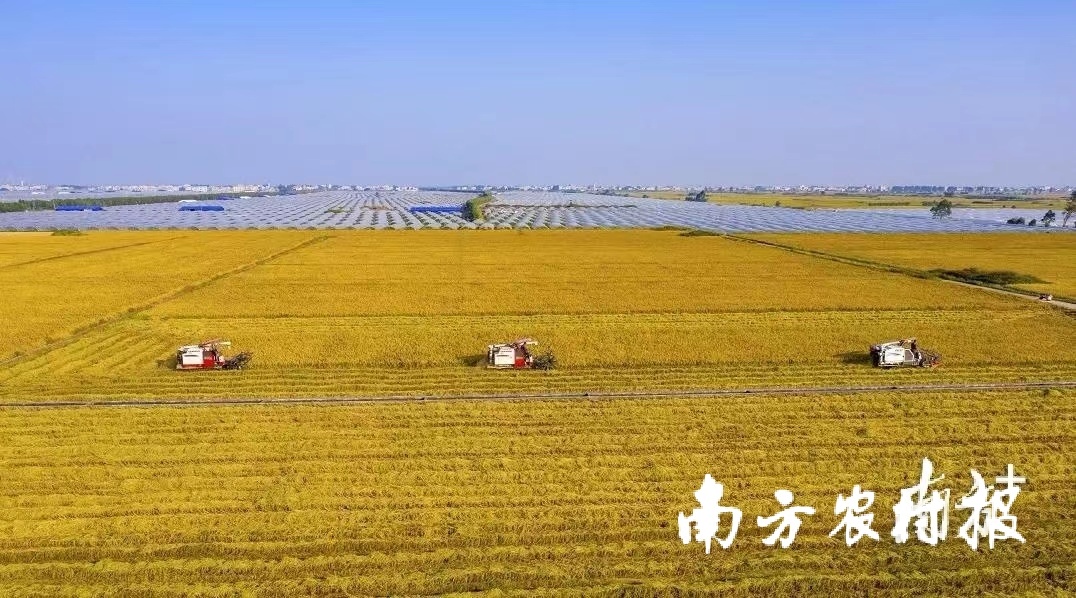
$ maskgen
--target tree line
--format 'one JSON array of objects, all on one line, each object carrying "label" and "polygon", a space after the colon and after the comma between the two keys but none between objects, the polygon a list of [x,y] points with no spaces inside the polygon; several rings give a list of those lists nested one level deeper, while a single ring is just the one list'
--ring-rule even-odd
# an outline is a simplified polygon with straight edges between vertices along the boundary
[{"label": "tree line", "polygon": [[97,206],[106,207],[130,205],[139,205],[176,202],[183,200],[212,200],[222,197],[249,197],[270,194],[274,193],[242,192],[233,194],[217,195],[199,194],[173,195],[110,197],[90,197],[79,199],[42,199],[20,200],[9,202],[0,202],[0,213],[42,210],[53,210],[58,207],[67,206]]},{"label": "tree line", "polygon": [[[952,214],[953,202],[946,198],[935,203],[930,209],[933,218],[940,219],[949,218]],[[1061,227],[1064,228],[1073,217],[1076,216],[1076,190],[1074,190],[1061,213],[1062,217]],[[1040,219],[1032,219],[1026,223],[1029,226],[1035,226],[1040,222],[1045,227],[1050,227],[1057,220],[1057,214],[1053,209],[1049,209]],[[1019,217],[1007,219],[1007,224],[1021,225],[1025,224],[1025,218]],[[1074,226],[1076,226],[1076,220],[1074,220]]]}]

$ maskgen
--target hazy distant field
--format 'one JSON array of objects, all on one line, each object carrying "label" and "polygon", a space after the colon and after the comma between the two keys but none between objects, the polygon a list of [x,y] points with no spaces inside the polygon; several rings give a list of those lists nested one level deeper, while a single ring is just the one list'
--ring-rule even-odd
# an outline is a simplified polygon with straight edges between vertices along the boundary
[{"label": "hazy distant field", "polygon": [[[1041,304],[934,281],[881,272],[720,237],[686,237],[675,231],[282,231],[246,232],[171,231],[56,237],[40,234],[0,236],[0,282],[13,309],[0,312],[0,325],[7,333],[0,378],[0,398],[19,399],[277,396],[487,392],[509,390],[645,389],[867,383],[885,380],[1021,379],[1028,376],[1063,377],[1076,371],[1069,354],[1076,341],[1073,320]],[[177,346],[219,336],[256,355],[250,371],[206,373],[174,372],[170,361]],[[554,372],[493,372],[477,366],[488,344],[530,335],[557,354],[561,366]],[[910,335],[943,354],[945,367],[931,372],[882,373],[867,367],[867,345]],[[1001,235],[1016,247],[1042,240],[1046,255],[1055,235]],[[974,253],[978,237],[948,237],[957,255],[962,242]],[[839,244],[840,236],[818,237]]]},{"label": "hazy distant field", "polygon": [[[23,200],[70,200],[74,201],[83,200],[89,202],[95,199],[156,196],[185,195],[192,195],[192,191],[169,191],[157,190],[138,193],[129,191],[103,192],[92,192],[62,193],[52,190],[38,193],[19,191],[0,191],[0,202],[11,202]],[[215,196],[220,194],[205,192],[207,196],[211,195]]]},{"label": "hazy distant field", "polygon": [[[62,229],[105,230],[220,230],[283,229],[287,230],[412,229],[643,229],[677,227],[736,233],[765,232],[964,232],[1029,230],[1006,224],[1007,219],[1018,216],[1029,220],[1043,217],[1044,208],[955,209],[951,219],[931,219],[928,208],[920,205],[915,209],[878,209],[870,204],[841,206],[851,209],[796,209],[796,197],[778,209],[776,196],[746,196],[706,203],[579,193],[503,191],[486,205],[480,218],[473,220],[463,217],[463,204],[473,196],[465,193],[410,191],[329,191],[299,195],[209,200],[187,203],[162,203],[105,207],[101,210],[70,211],[38,210],[0,214],[0,230],[40,231]],[[756,202],[756,198],[766,206],[736,204]]]},{"label": "hazy distant field", "polygon": [[[913,208],[920,209],[931,206],[943,197],[936,197],[901,195],[823,195],[813,194],[805,195],[773,193],[708,193],[708,201],[712,203],[760,206],[775,206],[797,208],[855,209],[870,208]],[[1029,198],[1009,199],[974,199],[963,197],[948,198],[956,207],[973,208],[1007,208],[1045,210],[1050,209],[1059,210],[1065,206],[1068,198],[1058,195]],[[677,191],[651,191],[647,192],[631,192],[630,196],[678,200],[683,200],[687,192]]]}]

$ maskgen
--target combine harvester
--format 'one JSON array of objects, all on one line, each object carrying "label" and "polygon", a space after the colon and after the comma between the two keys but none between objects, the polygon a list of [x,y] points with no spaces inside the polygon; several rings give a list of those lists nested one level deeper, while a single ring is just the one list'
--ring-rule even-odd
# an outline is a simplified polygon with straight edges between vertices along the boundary
[{"label": "combine harvester", "polygon": [[230,346],[231,342],[216,339],[196,345],[189,345],[180,347],[177,352],[176,370],[242,370],[252,358],[252,352],[242,352],[230,358],[224,357],[222,349]]},{"label": "combine harvester", "polygon": [[537,345],[537,341],[529,338],[523,338],[508,343],[494,344],[488,345],[487,354],[487,368],[494,369],[533,369],[546,370],[555,368],[556,360],[551,351],[541,355],[536,355],[528,348]]},{"label": "combine harvester", "polygon": [[885,368],[908,367],[918,367],[931,368],[939,364],[941,356],[936,353],[919,348],[915,338],[884,342],[870,347],[870,353],[872,364],[876,367]]}]

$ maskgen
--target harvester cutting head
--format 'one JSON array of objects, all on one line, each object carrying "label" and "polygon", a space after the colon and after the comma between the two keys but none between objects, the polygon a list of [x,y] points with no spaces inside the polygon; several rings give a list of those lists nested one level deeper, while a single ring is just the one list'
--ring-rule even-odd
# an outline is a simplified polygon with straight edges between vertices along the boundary
[{"label": "harvester cutting head", "polygon": [[556,360],[552,353],[547,352],[541,355],[535,355],[530,348],[539,344],[531,338],[522,338],[511,342],[488,345],[487,354],[487,367],[497,369],[551,369],[555,366]]},{"label": "harvester cutting head", "polygon": [[225,370],[242,370],[252,358],[252,352],[241,352],[230,358],[225,359],[224,363],[222,364],[221,368]]},{"label": "harvester cutting head", "polygon": [[916,338],[910,338],[881,343],[870,347],[870,353],[872,364],[876,367],[886,368],[901,367],[934,367],[940,363],[940,354],[919,348]]},{"label": "harvester cutting head", "polygon": [[252,359],[252,353],[246,352],[238,354],[230,358],[223,356],[223,349],[230,346],[231,342],[215,339],[195,345],[189,345],[180,347],[177,352],[176,370],[200,370],[215,369],[236,370],[241,369]]}]

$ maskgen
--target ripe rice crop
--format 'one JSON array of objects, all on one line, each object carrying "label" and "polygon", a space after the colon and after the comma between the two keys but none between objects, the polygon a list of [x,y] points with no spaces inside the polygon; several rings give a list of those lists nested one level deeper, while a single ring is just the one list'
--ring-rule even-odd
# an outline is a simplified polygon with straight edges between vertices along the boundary
[{"label": "ripe rice crop", "polygon": [[0,360],[70,337],[79,330],[170,298],[231,270],[252,265],[257,260],[294,247],[313,238],[311,234],[283,232],[275,235],[238,239],[225,233],[132,232],[112,233],[96,232],[82,236],[52,236],[47,233],[11,233],[0,235],[0,283],[5,308],[0,316],[0,328],[4,333],[4,345],[0,352]]},{"label": "ripe rice crop", "polygon": [[999,308],[997,299],[973,290],[965,291],[844,266],[812,258],[715,238],[684,238],[673,232],[641,231],[477,231],[437,232],[385,231],[377,234],[334,233],[332,238],[157,307],[152,314],[172,317],[196,314],[207,301],[227,302],[230,315],[249,317],[369,315],[609,313],[767,311],[807,311],[840,309]]},{"label": "ripe rice crop", "polygon": [[754,235],[760,239],[807,249],[927,271],[939,269],[956,270],[971,268],[987,271],[1013,271],[1034,276],[1046,282],[1013,285],[1018,288],[1041,293],[1050,293],[1060,297],[1076,298],[1076,234],[1056,232],[1052,234],[1031,233],[1021,234],[963,234],[945,235],[911,234],[889,235],[881,239],[874,235],[851,234],[785,235]]},{"label": "ripe rice crop", "polygon": [[[881,393],[852,395],[514,402],[448,402],[309,407],[271,406],[126,409],[5,409],[0,422],[0,594],[7,596],[71,596],[107,593],[130,596],[422,595],[495,591],[510,595],[689,595],[711,591],[727,595],[1043,595],[1072,593],[1076,535],[1070,507],[1076,502],[1076,439],[1070,391],[947,394]],[[967,491],[972,467],[993,479],[1009,462],[1029,481],[1012,506],[1027,544],[1008,541],[975,553],[954,535],[967,512],[952,511],[948,539],[936,547],[895,543],[889,535],[899,489],[915,483],[923,457],[932,459],[955,496]],[[727,486],[724,503],[744,510],[744,521],[731,549],[706,555],[700,544],[682,545],[677,536],[677,513],[697,506],[692,495],[708,472]],[[826,534],[837,525],[833,501],[856,483],[876,493],[873,527],[882,538],[850,547]],[[816,507],[789,550],[764,547],[753,517],[777,511],[772,492],[779,487],[794,491],[797,503]]]},{"label": "ripe rice crop", "polygon": [[[96,232],[74,241],[119,235],[120,248],[1,269],[23,310],[0,313],[0,324],[21,334],[25,357],[0,366],[0,398],[14,399],[306,396],[373,394],[457,394],[510,391],[800,386],[891,381],[1063,379],[1076,371],[1067,355],[1076,338],[1072,320],[1033,302],[932,280],[922,280],[718,237],[684,237],[673,231],[337,231],[325,237],[315,232],[196,232],[177,240],[164,233],[137,234]],[[170,368],[176,346],[215,337],[233,340],[236,350],[255,352],[252,369],[242,372],[174,372]],[[557,372],[493,372],[479,367],[487,344],[530,335],[559,357]],[[882,372],[870,369],[865,352],[869,344],[913,335],[943,355],[943,370]],[[43,350],[45,332],[55,343]]]},{"label": "ripe rice crop", "polygon": [[[92,232],[85,236],[0,235],[0,282],[7,293],[0,328],[25,355],[0,364],[0,596],[163,596],[414,595],[491,592],[513,595],[872,594],[914,595],[1060,594],[1074,591],[1075,531],[1070,511],[1076,497],[1073,390],[797,394],[664,398],[644,395],[649,390],[932,384],[956,382],[1076,380],[1074,320],[1036,302],[719,237],[683,237],[676,231],[498,231]],[[974,552],[954,535],[963,514],[954,511],[948,539],[937,547],[895,544],[889,534],[899,490],[914,483],[923,457],[932,459],[956,498],[968,489],[972,467],[992,479],[1009,462],[1030,481],[1012,508],[1027,541]],[[733,549],[710,555],[677,539],[677,513],[697,507],[692,494],[707,472],[726,484],[727,501],[746,516]],[[13,402],[388,396],[442,396],[444,400],[333,405],[19,408]],[[836,525],[832,502],[856,483],[877,493],[874,528],[883,540],[850,547],[826,534]],[[250,370],[177,373],[170,362],[178,345],[212,337],[224,337],[255,356]],[[753,516],[775,512],[774,490],[784,487],[816,509],[788,551],[765,547]],[[530,335],[558,354],[559,367],[551,371],[491,371],[480,366],[486,343]],[[880,372],[866,362],[867,344],[912,335],[943,354],[942,368]],[[517,401],[463,400],[460,395],[603,391],[644,391],[642,398]]]}]

